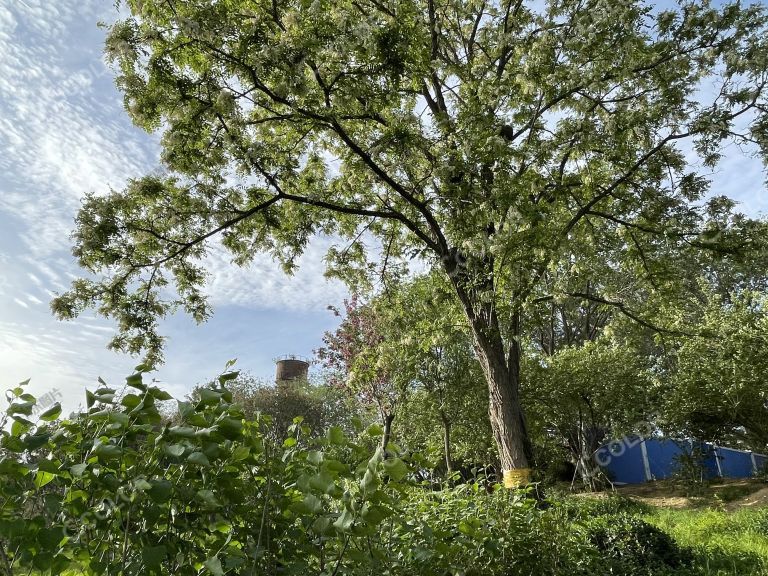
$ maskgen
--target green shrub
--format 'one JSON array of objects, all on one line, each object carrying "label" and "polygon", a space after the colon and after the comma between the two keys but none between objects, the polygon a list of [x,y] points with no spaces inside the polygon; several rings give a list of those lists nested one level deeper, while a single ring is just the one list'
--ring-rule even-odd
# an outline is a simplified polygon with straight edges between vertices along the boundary
[{"label": "green shrub", "polygon": [[590,539],[601,552],[605,562],[615,569],[614,573],[629,576],[645,574],[653,575],[661,573],[665,570],[680,568],[690,563],[691,555],[689,551],[680,548],[669,535],[658,528],[637,517],[622,513],[618,515],[600,516],[589,522],[588,526]]},{"label": "green shrub", "polygon": [[556,505],[565,510],[570,518],[576,520],[584,520],[598,516],[605,516],[621,514],[639,515],[650,513],[652,507],[640,501],[617,494],[611,494],[604,497],[567,497],[557,500]]},{"label": "green shrub", "polygon": [[[9,392],[8,424],[0,427],[0,574],[16,574],[234,576],[246,575],[359,576],[378,574],[390,576],[620,576],[716,574],[686,567],[690,556],[665,533],[639,518],[650,509],[628,498],[564,498],[543,509],[526,491],[506,491],[484,480],[439,488],[417,480],[424,463],[418,456],[370,450],[376,426],[353,437],[338,427],[330,427],[325,435],[314,438],[300,417],[294,420],[285,439],[276,440],[263,416],[247,419],[225,386],[234,375],[225,373],[215,386],[201,390],[195,402],[178,402],[179,421],[163,421],[158,406],[171,399],[167,393],[143,382],[141,372],[128,378],[124,393],[103,385],[87,395],[87,410],[61,421],[58,405],[33,418],[35,399],[19,387]],[[710,547],[697,551],[697,566],[718,561],[717,555],[729,553],[727,560],[744,567],[759,566],[749,549]],[[768,516],[751,511],[738,519],[739,530],[760,540],[768,525]]]},{"label": "green shrub", "polygon": [[58,406],[33,419],[34,398],[18,388],[9,393],[11,426],[0,430],[0,558],[9,574],[31,570],[42,574],[141,575],[263,574],[412,575],[482,574],[486,575],[579,574],[589,547],[582,533],[569,531],[566,515],[537,510],[530,497],[477,482],[438,491],[415,481],[420,459],[370,451],[372,429],[364,432],[359,443],[334,426],[323,436],[315,439],[299,417],[292,423],[287,439],[276,442],[263,417],[248,420],[225,387],[235,374],[224,374],[215,386],[199,390],[195,401],[178,402],[179,419],[171,423],[161,417],[159,406],[172,398],[161,389],[143,382],[141,371],[129,378],[122,394],[104,384],[87,395],[87,410],[61,421]]}]

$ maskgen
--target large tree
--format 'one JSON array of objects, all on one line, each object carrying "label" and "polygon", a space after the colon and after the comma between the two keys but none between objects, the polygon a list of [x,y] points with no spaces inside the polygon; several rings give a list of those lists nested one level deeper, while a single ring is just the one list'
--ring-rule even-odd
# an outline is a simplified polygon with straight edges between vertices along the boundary
[{"label": "large tree", "polygon": [[[446,273],[469,324],[488,385],[491,421],[502,467],[512,480],[525,478],[530,456],[519,393],[521,318],[525,308],[540,299],[541,278],[549,271],[567,271],[575,247],[588,243],[618,272],[648,282],[640,262],[692,245],[708,248],[746,246],[743,228],[737,242],[700,208],[709,184],[694,166],[713,167],[726,140],[768,151],[765,86],[768,54],[765,8],[686,1],[667,11],[639,1],[551,0],[546,2],[461,0],[127,0],[127,16],[112,26],[105,45],[132,120],[147,130],[161,132],[165,172],[133,180],[124,190],[88,197],[78,217],[74,252],[82,265],[97,276],[76,281],[71,291],[54,300],[54,311],[66,318],[90,306],[116,319],[121,329],[111,345],[121,350],[159,352],[158,318],[179,306],[201,321],[211,312],[200,290],[206,275],[200,259],[217,236],[241,266],[259,252],[270,252],[289,269],[313,236],[326,234],[349,243],[328,252],[329,269],[345,277],[369,273],[368,258],[385,268],[402,257],[421,257]],[[609,294],[589,294],[633,315],[630,306]]]}]

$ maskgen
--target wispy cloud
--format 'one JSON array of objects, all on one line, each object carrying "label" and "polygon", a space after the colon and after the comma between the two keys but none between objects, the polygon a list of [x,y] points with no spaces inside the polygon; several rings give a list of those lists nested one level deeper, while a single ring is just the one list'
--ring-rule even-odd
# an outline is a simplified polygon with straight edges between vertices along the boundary
[{"label": "wispy cloud", "polygon": [[330,239],[315,239],[297,262],[298,269],[293,276],[286,275],[268,255],[258,255],[248,267],[238,268],[230,263],[231,257],[225,248],[214,246],[205,262],[210,274],[205,290],[214,305],[234,304],[255,309],[322,310],[330,303],[335,303],[341,300],[346,292],[344,286],[339,282],[326,279],[323,275],[325,269],[324,256],[331,243]]},{"label": "wispy cloud", "polygon": [[96,21],[104,15],[105,6],[95,2],[67,2],[51,4],[29,0],[28,5],[0,6],[0,90],[0,145],[4,153],[0,161],[0,170],[4,175],[0,209],[16,218],[24,230],[22,237],[31,254],[36,258],[49,256],[66,248],[80,199],[86,192],[104,192],[111,186],[119,188],[129,176],[141,173],[152,161],[151,140],[132,127],[125,115],[114,115],[114,101],[102,97],[111,87],[111,74],[102,62],[100,43],[78,41],[80,35],[96,39],[101,34],[96,28]]}]

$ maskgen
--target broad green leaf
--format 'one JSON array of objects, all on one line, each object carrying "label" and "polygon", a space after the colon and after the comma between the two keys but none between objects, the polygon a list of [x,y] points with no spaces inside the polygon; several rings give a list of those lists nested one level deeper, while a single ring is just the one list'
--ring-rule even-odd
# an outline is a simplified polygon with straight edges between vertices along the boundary
[{"label": "broad green leaf", "polygon": [[45,411],[40,414],[39,417],[41,420],[50,422],[55,420],[61,415],[62,409],[60,403],[56,402],[55,404]]},{"label": "broad green leaf", "polygon": [[153,568],[159,567],[165,559],[167,554],[167,548],[163,545],[153,547],[147,546],[142,549],[142,558],[147,566]]},{"label": "broad green leaf", "polygon": [[186,419],[188,416],[194,412],[194,406],[191,402],[181,401],[177,401],[177,405],[179,413],[182,419]]},{"label": "broad green leaf", "polygon": [[121,400],[121,404],[127,408],[130,409],[136,408],[141,402],[141,398],[138,395],[131,393],[124,395]]},{"label": "broad green leaf", "polygon": [[35,488],[39,489],[46,485],[55,479],[56,475],[50,472],[44,471],[38,471],[35,475],[34,482]]},{"label": "broad green leaf", "polygon": [[142,373],[136,373],[126,378],[126,384],[131,387],[138,389],[144,392],[147,390],[147,386],[142,382]]},{"label": "broad green leaf", "polygon": [[212,574],[215,576],[223,576],[224,574],[222,567],[221,561],[216,557],[211,557],[206,560],[204,564],[205,568]]},{"label": "broad green leaf", "polygon": [[355,519],[353,512],[345,507],[342,512],[342,513],[338,518],[333,524],[334,527],[341,532],[347,533],[351,531]]},{"label": "broad green leaf", "polygon": [[211,465],[208,458],[204,453],[200,452],[193,452],[187,457],[187,461],[194,464],[206,467]]},{"label": "broad green leaf", "polygon": [[23,414],[27,416],[32,415],[33,408],[35,404],[35,400],[31,401],[21,402],[16,402],[10,405],[6,411],[7,415],[19,414]]},{"label": "broad green leaf", "polygon": [[250,456],[250,448],[247,446],[238,446],[233,450],[232,457],[233,460],[238,461],[246,459]]},{"label": "broad green leaf", "polygon": [[149,480],[152,486],[148,492],[149,495],[152,500],[157,503],[164,503],[168,501],[173,490],[172,484],[166,479]]},{"label": "broad green leaf", "polygon": [[343,429],[338,426],[331,426],[328,430],[327,436],[329,441],[333,444],[338,445],[342,445],[345,441]]},{"label": "broad green leaf", "polygon": [[19,437],[23,434],[31,429],[34,425],[34,423],[27,419],[20,416],[12,416],[14,421],[11,427],[11,434],[15,437]]},{"label": "broad green leaf", "polygon": [[222,397],[222,393],[207,388],[203,388],[199,390],[200,400],[201,404],[206,405],[213,405],[218,403]]},{"label": "broad green leaf", "polygon": [[196,429],[191,427],[178,426],[174,426],[168,429],[168,433],[173,436],[177,436],[182,437],[191,438],[195,437]]},{"label": "broad green leaf", "polygon": [[175,457],[181,457],[185,451],[185,447],[179,444],[173,444],[164,446],[164,451],[168,454]]},{"label": "broad green leaf", "polygon": [[401,480],[408,472],[408,466],[399,458],[394,457],[384,460],[382,464],[385,472],[387,473],[389,477],[396,481]]},{"label": "broad green leaf", "polygon": [[214,493],[210,490],[198,490],[196,494],[198,499],[210,506],[219,506],[220,504],[216,498]]},{"label": "broad green leaf", "polygon": [[83,474],[88,467],[88,463],[82,463],[71,466],[69,470],[72,476],[80,478]]},{"label": "broad green leaf", "polygon": [[155,399],[159,401],[163,401],[172,400],[173,398],[169,393],[156,387],[149,388],[149,392]]}]

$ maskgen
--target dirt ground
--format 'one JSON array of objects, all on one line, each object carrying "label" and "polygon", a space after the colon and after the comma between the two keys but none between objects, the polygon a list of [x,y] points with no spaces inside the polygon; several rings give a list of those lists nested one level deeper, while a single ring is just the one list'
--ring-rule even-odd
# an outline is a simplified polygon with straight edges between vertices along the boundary
[{"label": "dirt ground", "polygon": [[[768,507],[768,483],[763,480],[719,480],[693,491],[681,485],[668,481],[661,481],[635,485],[624,486],[614,488],[616,493],[632,498],[656,507],[675,508],[692,508],[716,505],[729,510],[737,510],[743,508],[751,508]],[[611,491],[598,494],[584,494],[584,496],[601,497],[609,495]]]}]

